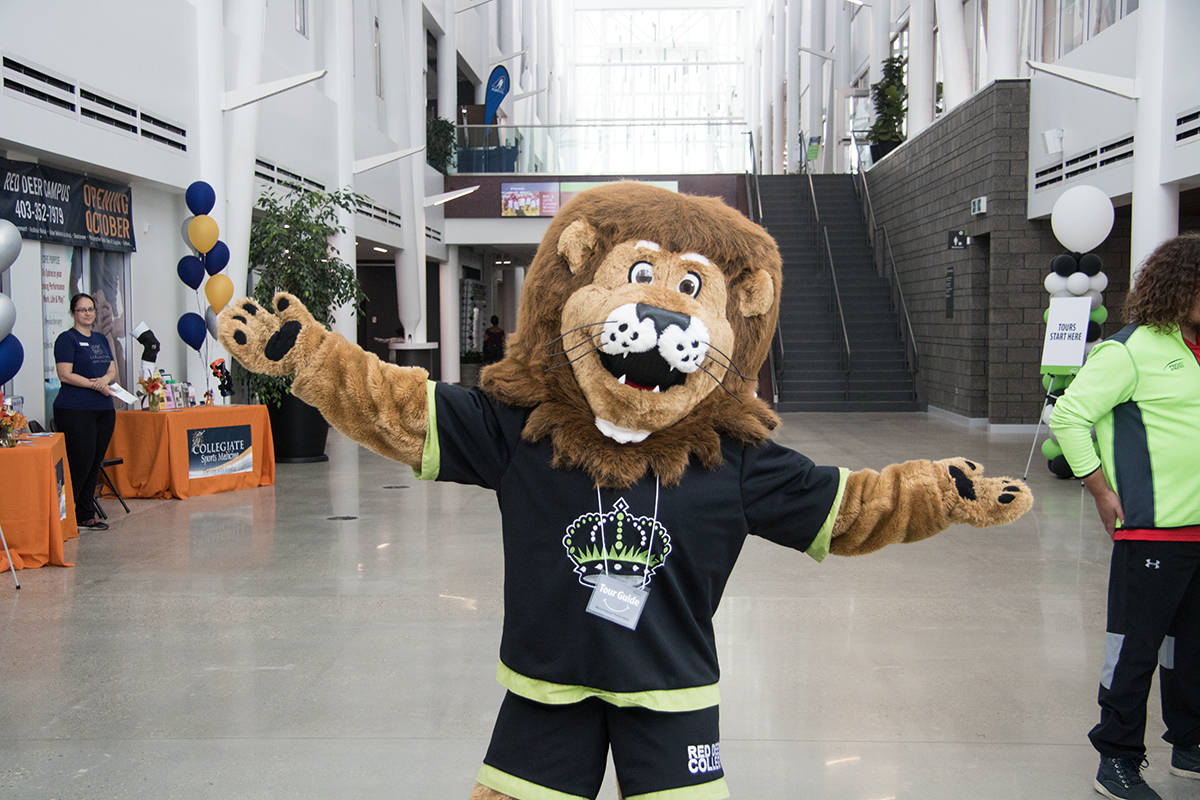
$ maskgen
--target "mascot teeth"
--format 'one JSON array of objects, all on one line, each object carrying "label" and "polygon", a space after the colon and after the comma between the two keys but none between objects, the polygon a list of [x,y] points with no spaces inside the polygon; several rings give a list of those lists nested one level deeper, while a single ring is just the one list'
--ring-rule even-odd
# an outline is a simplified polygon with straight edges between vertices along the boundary
[{"label": "mascot teeth", "polygon": [[707,328],[699,318],[641,303],[629,303],[618,307],[610,313],[601,333],[599,350],[601,363],[620,384],[645,391],[660,392],[684,383],[688,375],[699,370],[707,354],[709,334]]}]

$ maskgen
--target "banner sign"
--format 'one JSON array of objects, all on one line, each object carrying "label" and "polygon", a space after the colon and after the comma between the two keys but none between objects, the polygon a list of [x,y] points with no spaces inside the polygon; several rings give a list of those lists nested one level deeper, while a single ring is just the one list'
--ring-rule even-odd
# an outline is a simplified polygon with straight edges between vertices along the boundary
[{"label": "banner sign", "polygon": [[[560,208],[581,192],[613,181],[571,181],[566,182],[512,183],[501,183],[501,217],[553,217]],[[638,182],[678,192],[678,181],[639,181]]]},{"label": "banner sign", "polygon": [[508,92],[510,87],[510,77],[507,69],[503,65],[498,65],[493,69],[488,78],[485,99],[485,113],[484,120],[485,124],[493,124],[496,114],[501,102]]},{"label": "banner sign", "polygon": [[132,219],[132,193],[129,187],[37,164],[0,159],[0,217],[13,223],[24,238],[113,251],[132,251],[136,249]]},{"label": "banner sign", "polygon": [[1041,361],[1043,374],[1068,374],[1076,372],[1084,361],[1086,338],[1091,309],[1091,297],[1051,297],[1047,322],[1047,327]]},{"label": "banner sign", "polygon": [[250,424],[192,429],[187,430],[189,479],[193,479],[253,471],[253,457]]}]

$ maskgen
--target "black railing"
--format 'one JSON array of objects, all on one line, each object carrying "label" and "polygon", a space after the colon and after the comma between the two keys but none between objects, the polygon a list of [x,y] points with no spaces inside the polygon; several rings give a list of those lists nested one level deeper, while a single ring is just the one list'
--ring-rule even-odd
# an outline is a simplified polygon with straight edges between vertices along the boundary
[{"label": "black railing", "polygon": [[[761,195],[759,183],[759,166],[752,131],[746,131],[749,150],[749,167],[745,173],[748,203],[751,221],[761,225],[763,217]],[[779,400],[779,387],[783,372],[784,354],[781,322],[777,322],[768,357],[771,379],[772,404],[777,407]]]},{"label": "black railing", "polygon": [[[833,290],[831,309],[836,311],[836,319],[841,337],[842,351],[841,356],[843,369],[849,370],[851,362],[851,350],[842,302],[827,228],[821,221],[812,173],[806,173],[810,194],[812,215],[810,223],[814,238],[817,242],[823,268],[828,270]],[[824,248],[820,249],[823,241]]]}]

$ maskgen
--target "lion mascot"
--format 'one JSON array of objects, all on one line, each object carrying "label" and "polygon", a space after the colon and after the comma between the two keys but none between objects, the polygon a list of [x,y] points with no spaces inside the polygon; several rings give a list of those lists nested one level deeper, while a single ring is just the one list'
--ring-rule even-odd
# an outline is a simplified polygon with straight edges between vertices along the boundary
[{"label": "lion mascot", "polygon": [[1030,509],[1034,498],[1017,479],[983,477],[981,465],[963,458],[893,464],[880,471],[821,466],[768,438],[779,420],[754,390],[776,326],[782,275],[778,247],[765,231],[716,198],[693,197],[637,183],[616,182],[581,193],[555,216],[525,278],[517,328],[503,360],[483,370],[480,390],[432,382],[424,369],[388,364],[317,324],[295,297],[278,293],[270,310],[244,298],[220,314],[219,339],[240,362],[254,372],[294,376],[292,391],[353,440],[412,467],[419,478],[480,485],[495,491],[500,508],[505,566],[504,617],[498,679],[507,691],[471,800],[597,797],[610,749],[624,798],[714,799],[728,797],[720,756],[718,724],[718,666],[712,619],[746,536],[751,533],[812,556],[865,554],[891,543],[920,541],[956,523],[985,526],[1009,523]]}]

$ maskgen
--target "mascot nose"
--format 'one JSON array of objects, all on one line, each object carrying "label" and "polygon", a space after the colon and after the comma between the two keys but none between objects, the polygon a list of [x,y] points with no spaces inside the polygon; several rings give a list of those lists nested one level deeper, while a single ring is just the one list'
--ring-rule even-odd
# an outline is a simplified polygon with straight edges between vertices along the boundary
[{"label": "mascot nose", "polygon": [[685,314],[671,311],[639,302],[636,306],[636,314],[639,321],[644,320],[648,318],[652,320],[656,330],[660,334],[673,324],[681,330],[686,331],[691,323],[691,317]]}]

